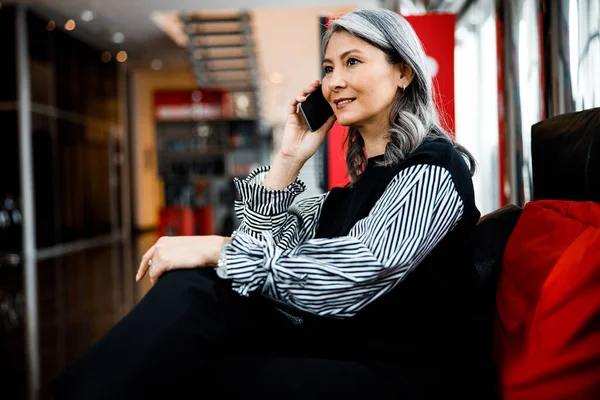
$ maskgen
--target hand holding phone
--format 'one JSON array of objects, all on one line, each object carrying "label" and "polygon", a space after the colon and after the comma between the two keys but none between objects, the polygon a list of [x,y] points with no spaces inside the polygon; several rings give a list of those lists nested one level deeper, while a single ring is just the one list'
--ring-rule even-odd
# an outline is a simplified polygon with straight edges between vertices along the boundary
[{"label": "hand holding phone", "polygon": [[333,111],[323,94],[321,85],[319,85],[314,92],[308,94],[306,100],[303,102],[299,103],[299,107],[308,126],[311,132],[315,132],[333,115]]},{"label": "hand holding phone", "polygon": [[301,95],[297,96],[291,101],[288,115],[281,140],[281,144],[278,154],[288,161],[292,161],[297,164],[302,164],[314,155],[324,140],[327,133],[335,121],[335,117],[331,108],[325,99],[321,90],[319,81],[315,81],[303,90]]}]

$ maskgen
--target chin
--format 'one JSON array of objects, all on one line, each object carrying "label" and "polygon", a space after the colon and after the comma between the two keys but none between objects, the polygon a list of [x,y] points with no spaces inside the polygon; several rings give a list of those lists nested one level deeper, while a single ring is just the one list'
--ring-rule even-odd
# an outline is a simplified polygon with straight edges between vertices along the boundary
[{"label": "chin", "polygon": [[358,122],[356,119],[357,118],[352,118],[348,116],[342,116],[336,116],[338,124],[342,126],[346,127],[354,125]]}]

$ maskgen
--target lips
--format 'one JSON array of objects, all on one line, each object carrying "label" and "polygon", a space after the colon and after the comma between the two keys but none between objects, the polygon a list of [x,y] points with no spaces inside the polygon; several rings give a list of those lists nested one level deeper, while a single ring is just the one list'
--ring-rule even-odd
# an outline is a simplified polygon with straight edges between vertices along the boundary
[{"label": "lips", "polygon": [[338,110],[343,108],[354,101],[356,99],[354,98],[341,98],[334,100],[335,105]]}]

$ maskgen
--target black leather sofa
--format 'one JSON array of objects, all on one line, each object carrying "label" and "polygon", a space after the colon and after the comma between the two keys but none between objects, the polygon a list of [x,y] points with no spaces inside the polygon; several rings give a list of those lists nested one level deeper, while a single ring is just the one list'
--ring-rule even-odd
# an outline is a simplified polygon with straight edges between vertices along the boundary
[{"label": "black leather sofa", "polygon": [[[532,163],[534,194],[533,200],[541,200],[545,199],[600,202],[600,108],[560,115],[540,122],[532,126]],[[479,317],[487,351],[491,352],[496,304],[496,290],[501,272],[504,249],[522,211],[520,207],[513,205],[508,205],[481,218],[477,227],[474,259],[480,280],[479,295]],[[492,364],[489,382],[484,383],[492,388],[495,384],[495,372]]]}]

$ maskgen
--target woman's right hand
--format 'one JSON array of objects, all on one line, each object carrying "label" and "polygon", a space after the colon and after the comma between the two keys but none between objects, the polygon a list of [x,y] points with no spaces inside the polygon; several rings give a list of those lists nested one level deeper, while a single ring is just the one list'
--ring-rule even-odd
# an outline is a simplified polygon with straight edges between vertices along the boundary
[{"label": "woman's right hand", "polygon": [[298,105],[306,100],[307,95],[315,91],[321,83],[317,80],[303,90],[301,95],[296,97],[291,101],[280,148],[279,153],[282,157],[300,164],[302,164],[314,155],[323,141],[327,132],[331,129],[336,119],[335,115],[330,117],[321,128],[312,133],[298,107]]}]

